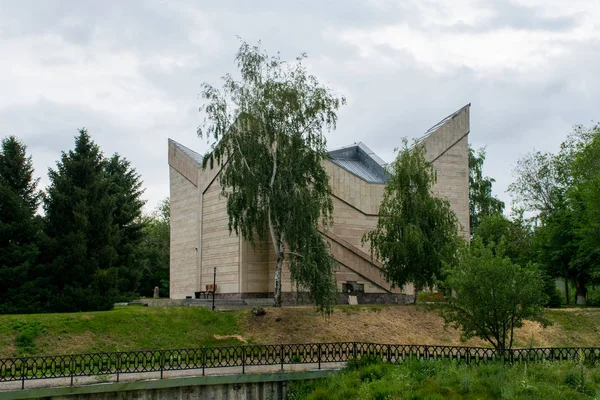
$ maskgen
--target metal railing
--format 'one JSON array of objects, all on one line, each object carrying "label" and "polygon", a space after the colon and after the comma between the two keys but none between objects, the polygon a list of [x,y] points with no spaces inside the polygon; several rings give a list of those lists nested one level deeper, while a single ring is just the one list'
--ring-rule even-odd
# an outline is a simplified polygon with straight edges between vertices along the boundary
[{"label": "metal railing", "polygon": [[186,370],[201,370],[204,376],[206,369],[233,367],[241,368],[241,374],[246,373],[246,367],[278,365],[283,369],[284,365],[299,364],[317,364],[320,370],[322,363],[341,363],[367,356],[379,358],[384,361],[394,363],[407,359],[453,359],[460,363],[475,364],[497,361],[510,363],[521,362],[538,362],[544,360],[572,360],[596,363],[600,360],[600,348],[535,348],[506,350],[503,354],[491,348],[446,346],[379,344],[359,342],[341,342],[335,343],[225,346],[187,349],[138,351],[49,356],[23,357],[0,359],[0,382],[21,381],[24,389],[26,380],[60,378],[69,378],[72,386],[74,378],[86,376],[115,375],[118,383],[120,374],[160,372],[161,380],[165,371]]}]

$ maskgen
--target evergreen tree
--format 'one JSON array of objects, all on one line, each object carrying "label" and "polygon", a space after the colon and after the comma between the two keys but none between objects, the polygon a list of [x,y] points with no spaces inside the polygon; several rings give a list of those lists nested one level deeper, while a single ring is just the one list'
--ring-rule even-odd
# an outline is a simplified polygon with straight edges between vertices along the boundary
[{"label": "evergreen tree", "polygon": [[93,142],[85,129],[81,129],[75,141],[75,149],[68,152],[63,152],[55,170],[49,169],[50,184],[44,203],[46,215],[46,233],[49,238],[48,251],[50,262],[52,285],[54,291],[51,304],[52,309],[63,311],[96,310],[109,309],[113,303],[116,287],[119,234],[118,225],[114,222],[115,206],[115,199],[110,193],[110,181],[106,175],[105,169],[107,164],[98,146]]},{"label": "evergreen tree", "polygon": [[31,157],[26,155],[26,146],[13,136],[3,139],[0,154],[0,281],[2,285],[0,292],[0,314],[7,313],[23,313],[41,311],[43,307],[45,291],[43,287],[44,282],[40,275],[38,260],[39,251],[37,243],[41,226],[39,217],[35,215],[40,196],[37,187],[38,179],[33,179],[33,169]]},{"label": "evergreen tree", "polygon": [[129,161],[115,153],[107,162],[105,170],[110,183],[109,193],[114,198],[115,204],[113,215],[113,222],[118,226],[118,243],[115,247],[118,255],[116,265],[118,269],[117,288],[120,293],[130,295],[137,292],[142,274],[142,265],[135,253],[143,238],[144,232],[143,228],[142,209],[146,201],[140,198],[143,193],[141,177],[131,165]]}]

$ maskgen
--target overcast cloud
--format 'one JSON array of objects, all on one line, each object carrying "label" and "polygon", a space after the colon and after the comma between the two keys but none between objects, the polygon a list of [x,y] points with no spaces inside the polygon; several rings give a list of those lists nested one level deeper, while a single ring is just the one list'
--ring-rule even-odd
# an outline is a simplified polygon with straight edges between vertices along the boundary
[{"label": "overcast cloud", "polygon": [[508,204],[507,185],[512,181],[511,166],[522,155],[533,149],[555,151],[573,125],[600,120],[600,0],[534,0],[276,1],[180,1],[0,0],[0,136],[14,134],[27,144],[43,186],[48,183],[47,168],[55,166],[61,151],[71,149],[78,128],[85,127],[108,156],[116,151],[131,161],[144,178],[148,211],[169,194],[166,138],[172,138],[202,154],[209,146],[195,135],[202,116],[198,113],[200,84],[205,81],[219,85],[219,77],[236,69],[232,58],[239,45],[236,35],[253,44],[260,40],[271,54],[280,51],[287,60],[307,51],[309,70],[338,93],[346,95],[348,104],[340,111],[338,129],[327,137],[331,148],[362,141],[386,161],[391,161],[402,136],[419,137],[431,126],[467,103],[471,103],[471,142],[474,147],[487,146],[486,174],[496,178],[495,193]]}]

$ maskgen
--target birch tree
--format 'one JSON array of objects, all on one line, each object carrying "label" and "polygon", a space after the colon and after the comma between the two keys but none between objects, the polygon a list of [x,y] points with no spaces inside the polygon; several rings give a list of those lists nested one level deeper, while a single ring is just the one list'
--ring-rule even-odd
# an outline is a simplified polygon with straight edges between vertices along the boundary
[{"label": "birch tree", "polygon": [[447,200],[433,196],[432,188],[436,181],[436,175],[431,163],[426,162],[424,145],[416,144],[410,149],[406,137],[390,172],[391,177],[387,184],[379,211],[379,217],[377,227],[363,236],[362,243],[369,243],[372,256],[383,263],[382,271],[387,281],[394,287],[401,287],[408,283],[413,283],[415,288],[414,302],[416,303],[419,287],[432,287],[439,281],[443,264],[453,264],[456,260],[456,250],[460,241],[457,233],[459,224]]},{"label": "birch tree", "polygon": [[282,303],[282,268],[287,261],[293,282],[300,288],[305,289],[321,311],[329,311],[335,300],[335,284],[333,274],[333,262],[326,243],[318,229],[330,226],[333,207],[328,176],[323,166],[323,160],[327,157],[325,131],[335,129],[338,109],[346,100],[342,97],[337,97],[313,76],[308,74],[303,62],[305,53],[289,64],[278,56],[270,56],[258,46],[251,46],[243,41],[235,58],[242,79],[237,79],[227,73],[223,78],[223,88],[219,89],[207,83],[203,83],[201,96],[206,102],[200,110],[205,114],[204,122],[198,129],[198,135],[211,143],[211,151],[204,157],[203,168],[220,167],[219,179],[227,205],[230,232],[235,232],[254,245],[258,242],[269,242],[276,257],[274,288],[274,306],[279,307]]}]

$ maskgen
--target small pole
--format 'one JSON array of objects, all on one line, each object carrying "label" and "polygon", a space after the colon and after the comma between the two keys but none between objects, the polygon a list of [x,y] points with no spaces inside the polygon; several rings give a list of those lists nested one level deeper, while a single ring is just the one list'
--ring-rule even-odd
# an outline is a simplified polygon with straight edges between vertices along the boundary
[{"label": "small pole", "polygon": [[321,367],[321,344],[318,344],[318,368],[320,371]]},{"label": "small pole", "polygon": [[284,346],[282,343],[281,348],[281,353],[280,357],[281,365],[281,369],[283,372],[284,366]]},{"label": "small pole", "polygon": [[244,346],[242,346],[242,374],[245,374],[246,354],[246,347]]},{"label": "small pole", "polygon": [[213,285],[212,302],[212,311],[216,310],[215,309],[215,299],[216,281],[216,267],[214,267]]},{"label": "small pole", "polygon": [[165,358],[164,359],[164,354],[161,350],[159,357],[160,363],[160,379],[163,379],[163,373]]}]

